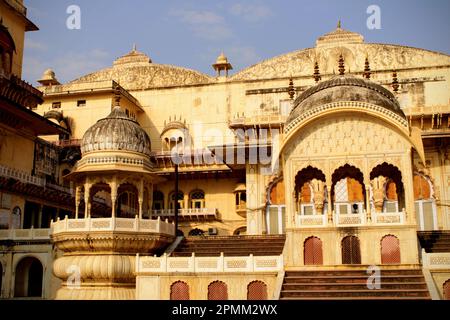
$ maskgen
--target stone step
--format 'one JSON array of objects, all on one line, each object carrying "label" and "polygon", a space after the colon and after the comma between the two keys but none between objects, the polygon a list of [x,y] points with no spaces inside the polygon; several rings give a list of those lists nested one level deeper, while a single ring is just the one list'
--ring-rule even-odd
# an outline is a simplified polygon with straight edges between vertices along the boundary
[{"label": "stone step", "polygon": [[296,297],[300,298],[305,297],[381,297],[385,296],[396,297],[429,297],[428,289],[379,289],[373,290],[368,289],[364,290],[281,290],[281,297]]},{"label": "stone step", "polygon": [[[354,297],[302,297],[301,300],[316,300],[314,301],[321,300],[367,300],[430,300],[430,296],[416,297],[410,297],[406,296],[402,297],[392,296],[382,296],[378,297],[376,296],[368,297],[360,296],[356,296]],[[280,300],[299,300],[299,298],[297,297],[280,297]]]},{"label": "stone step", "polygon": [[[291,284],[300,283],[307,283],[305,282],[314,283],[366,283],[369,276],[367,275],[363,275],[359,276],[322,276],[318,277],[304,276],[293,276],[285,277],[285,283],[293,283]],[[400,282],[404,283],[413,282],[420,282],[424,281],[423,275],[400,275],[388,276],[384,275],[386,276],[382,276],[380,280],[384,283],[389,282]]]},{"label": "stone step", "polygon": [[[317,277],[330,276],[334,277],[343,276],[364,276],[368,278],[367,269],[346,269],[344,270],[328,270],[306,271],[286,271],[285,277],[302,277]],[[393,276],[397,275],[401,276],[406,275],[422,275],[422,271],[419,269],[380,269],[380,277],[387,276]]]},{"label": "stone step", "polygon": [[[303,283],[287,283],[283,284],[282,289],[284,291],[297,291],[320,290],[318,291],[327,290],[337,290],[341,291],[350,290],[359,291],[368,289],[366,281],[363,283]],[[427,289],[426,282],[412,282],[408,283],[400,282],[393,282],[387,283],[382,281],[380,287],[381,290],[392,289],[400,290],[409,289]]]}]

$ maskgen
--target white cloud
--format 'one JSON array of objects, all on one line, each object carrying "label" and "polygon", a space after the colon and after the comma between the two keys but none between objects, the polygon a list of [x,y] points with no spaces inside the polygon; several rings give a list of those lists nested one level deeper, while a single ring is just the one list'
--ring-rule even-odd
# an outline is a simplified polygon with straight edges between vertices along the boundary
[{"label": "white cloud", "polygon": [[31,39],[26,39],[25,44],[25,50],[30,49],[32,50],[47,51],[48,48],[47,45],[41,42]]},{"label": "white cloud", "polygon": [[189,10],[177,9],[169,12],[169,15],[177,17],[181,20],[180,21],[188,25],[195,36],[209,40],[220,40],[228,38],[232,35],[232,32],[225,22],[225,19],[221,16],[211,11],[203,11]]},{"label": "white cloud", "polygon": [[229,54],[228,52],[229,59],[231,63],[237,66],[243,67],[247,67],[251,65],[256,63],[261,60],[261,58],[257,53],[254,47],[246,46],[234,46],[229,49]]},{"label": "white cloud", "polygon": [[87,52],[68,52],[61,56],[51,60],[36,57],[31,55],[27,55],[24,60],[23,70],[24,72],[23,76],[26,81],[34,83],[38,79],[39,79],[45,70],[49,68],[54,69],[57,79],[61,82],[66,82],[77,78],[81,76],[111,65],[110,57],[108,53],[100,49],[94,49]]},{"label": "white cloud", "polygon": [[229,12],[233,15],[241,17],[245,20],[249,22],[257,22],[266,19],[272,15],[271,9],[263,4],[245,4],[237,3],[232,5]]}]

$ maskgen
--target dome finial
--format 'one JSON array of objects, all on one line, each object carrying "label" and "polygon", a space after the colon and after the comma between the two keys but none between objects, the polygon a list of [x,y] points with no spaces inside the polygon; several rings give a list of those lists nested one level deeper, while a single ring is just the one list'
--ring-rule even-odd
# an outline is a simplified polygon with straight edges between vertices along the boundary
[{"label": "dome finial", "polygon": [[132,51],[135,52],[137,51],[136,43],[134,43],[133,46]]},{"label": "dome finial", "polygon": [[317,60],[315,61],[313,77],[316,83],[318,83],[321,79],[321,77],[319,67]]},{"label": "dome finial", "polygon": [[337,29],[341,29],[341,21],[339,18],[337,25]]},{"label": "dome finial", "polygon": [[363,77],[369,80],[371,75],[370,65],[369,64],[368,55],[366,54],[365,62],[365,66],[364,70]]},{"label": "dome finial", "polygon": [[289,77],[288,93],[290,99],[292,100],[294,98],[295,94],[295,90],[293,81],[292,76],[292,74],[290,78]]},{"label": "dome finial", "polygon": [[339,73],[340,75],[344,75],[345,71],[344,60],[342,53],[341,53],[339,57],[339,61],[338,66]]},{"label": "dome finial", "polygon": [[392,75],[392,86],[394,93],[397,93],[399,88],[399,84],[397,76],[397,72],[396,69],[394,69]]}]

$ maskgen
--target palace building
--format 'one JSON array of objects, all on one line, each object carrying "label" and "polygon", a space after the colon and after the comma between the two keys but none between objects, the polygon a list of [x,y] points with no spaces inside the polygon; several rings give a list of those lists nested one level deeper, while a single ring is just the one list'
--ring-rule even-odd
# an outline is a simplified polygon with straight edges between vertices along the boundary
[{"label": "palace building", "polygon": [[0,250],[1,298],[92,299],[450,299],[450,55],[396,44],[366,43],[363,35],[344,29],[339,22],[337,28],[317,39],[309,48],[287,53],[232,73],[232,64],[222,52],[212,66],[215,76],[182,67],[160,64],[135,47],[105,68],[61,84],[53,70],[45,70],[36,89],[21,79],[24,33],[39,29],[28,19],[22,1],[2,0],[0,26]]}]

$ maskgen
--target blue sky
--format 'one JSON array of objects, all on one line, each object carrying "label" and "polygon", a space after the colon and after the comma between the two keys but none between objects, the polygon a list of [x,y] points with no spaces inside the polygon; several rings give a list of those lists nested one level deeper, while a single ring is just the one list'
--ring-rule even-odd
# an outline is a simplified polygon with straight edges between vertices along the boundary
[{"label": "blue sky", "polygon": [[[284,53],[314,46],[317,37],[334,29],[338,19],[342,19],[342,27],[363,34],[367,42],[391,43],[411,46],[450,53],[450,0],[353,0],[327,0],[302,1],[286,0],[232,0],[228,1],[196,0],[128,0],[24,0],[28,10],[28,16],[41,30],[26,33],[23,79],[34,84],[45,69],[53,68],[59,80],[65,82],[101,68],[110,66],[113,60],[130,51],[134,43],[156,63],[177,65],[197,70],[209,74],[214,74],[211,65],[222,50],[227,55],[236,72],[260,61]],[[78,5],[81,10],[81,30],[69,30],[66,26],[66,21],[69,16],[66,12],[69,5]],[[369,14],[365,11],[369,5],[379,5],[381,12],[381,29],[368,30],[366,23]]]}]

